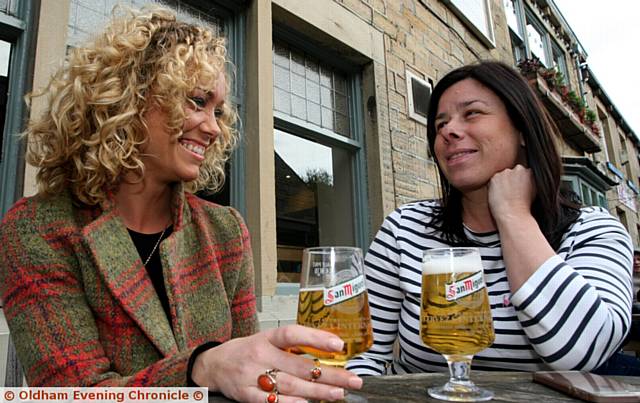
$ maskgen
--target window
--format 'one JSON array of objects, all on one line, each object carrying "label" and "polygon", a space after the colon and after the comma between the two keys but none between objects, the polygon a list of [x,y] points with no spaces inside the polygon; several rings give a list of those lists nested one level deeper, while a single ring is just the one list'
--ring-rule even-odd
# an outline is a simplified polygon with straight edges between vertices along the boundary
[{"label": "window", "polygon": [[626,178],[630,178],[632,177],[630,164],[629,157],[627,149],[627,145],[626,136],[622,133],[619,132],[619,139],[620,147],[618,153],[620,160],[620,166],[625,174]]},{"label": "window", "polygon": [[608,208],[606,197],[602,191],[597,190],[594,186],[584,179],[577,176],[562,176],[561,188],[565,192],[569,191],[569,198],[573,198],[573,201],[579,202],[586,206],[599,206],[604,208]]},{"label": "window", "polygon": [[512,47],[512,54],[515,61],[517,63],[522,60],[527,58],[526,43],[524,39],[524,34],[522,12],[521,4],[519,0],[503,0],[503,3],[507,19]]},{"label": "window", "polygon": [[363,246],[363,224],[366,220],[362,198],[364,185],[361,124],[356,116],[362,116],[360,111],[359,76],[345,73],[321,61],[325,59],[297,49],[282,41],[274,40],[273,57],[275,126],[274,130],[276,201],[276,217],[278,282],[299,283],[302,248],[323,245],[348,245]]},{"label": "window", "polygon": [[624,227],[628,229],[629,228],[626,214],[624,210],[620,208],[616,208],[616,213],[621,223]]},{"label": "window", "polygon": [[[106,23],[116,2],[109,0],[97,0],[89,2],[80,0],[71,0],[67,42],[69,46],[76,46],[86,39],[92,34],[101,29]],[[147,4],[166,4],[177,10],[180,18],[187,21],[191,21],[209,26],[218,35],[223,35],[222,29],[223,23],[219,17],[201,11],[197,8],[189,5],[187,1],[179,0],[121,0],[118,4],[126,5],[136,7],[141,7]]]},{"label": "window", "polygon": [[444,3],[448,5],[451,9],[478,37],[484,44],[490,47],[495,47],[494,38],[493,25],[488,0],[445,0]]},{"label": "window", "polygon": [[569,85],[568,69],[567,66],[564,52],[562,50],[559,45],[552,41],[552,51],[553,65],[557,72],[561,73],[564,80],[564,84]]},{"label": "window", "polygon": [[503,4],[504,6],[508,25],[511,30],[516,33],[517,36],[521,37],[520,21],[520,17],[519,6],[516,0],[504,0]]},{"label": "window", "polygon": [[347,77],[325,65],[321,65],[319,61],[302,53],[291,52],[286,45],[276,42],[274,46],[274,109],[279,112],[302,120],[308,123],[347,137],[351,136],[349,113],[349,96]]},{"label": "window", "polygon": [[562,187],[564,191],[571,190],[573,197],[579,198],[582,203],[587,206],[592,205],[607,208],[606,192],[620,183],[613,179],[588,157],[584,157],[562,156],[564,172],[562,179]]},{"label": "window", "polygon": [[[0,128],[4,128],[5,118],[8,96],[9,66],[9,61],[11,52],[12,44],[9,42],[4,41],[0,39]],[[2,152],[3,140],[4,136],[0,135],[0,164],[4,156]]]},{"label": "window", "polygon": [[548,53],[549,46],[547,40],[547,33],[539,22],[531,14],[527,13],[526,18],[526,31],[528,44],[532,55],[536,56],[545,66],[550,67],[552,66],[549,56],[549,51]]},{"label": "window", "polygon": [[406,76],[408,99],[408,116],[413,119],[425,125],[427,122],[427,117],[428,107],[432,89],[432,84],[431,80],[427,81],[421,78],[409,71],[404,72]]},{"label": "window", "polygon": [[608,118],[606,113],[599,108],[598,109],[598,117],[601,123],[601,127],[603,131],[606,147],[606,157],[607,161],[611,161],[611,162],[615,163],[615,159],[616,151],[611,132],[609,128]]}]

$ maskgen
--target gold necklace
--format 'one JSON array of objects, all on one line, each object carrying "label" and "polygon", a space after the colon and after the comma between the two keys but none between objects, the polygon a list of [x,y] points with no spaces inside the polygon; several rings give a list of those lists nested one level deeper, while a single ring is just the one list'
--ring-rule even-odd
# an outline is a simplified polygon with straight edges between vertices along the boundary
[{"label": "gold necklace", "polygon": [[144,262],[144,266],[146,266],[149,261],[154,254],[160,243],[168,227],[165,227],[161,233],[151,252],[148,256]]}]

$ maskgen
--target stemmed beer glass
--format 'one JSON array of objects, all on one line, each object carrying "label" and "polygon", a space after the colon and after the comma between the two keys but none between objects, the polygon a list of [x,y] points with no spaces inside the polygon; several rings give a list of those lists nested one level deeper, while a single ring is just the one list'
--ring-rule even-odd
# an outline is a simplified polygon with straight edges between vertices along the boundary
[{"label": "stemmed beer glass", "polygon": [[438,399],[450,401],[488,401],[494,396],[491,391],[478,388],[469,378],[471,362],[473,355],[492,345],[495,336],[487,290],[484,282],[481,258],[478,248],[437,248],[425,251],[423,256],[421,318],[421,338],[425,345],[444,356],[447,361],[450,372],[450,381],[443,386],[428,389],[429,395]]},{"label": "stemmed beer glass", "polygon": [[323,364],[343,367],[350,358],[369,349],[373,343],[373,339],[367,293],[365,286],[362,251],[358,248],[350,247],[317,247],[304,249],[303,254],[297,318],[298,324],[328,331],[339,336],[345,342],[342,352],[325,352],[306,346],[299,346],[302,351],[317,358]]}]

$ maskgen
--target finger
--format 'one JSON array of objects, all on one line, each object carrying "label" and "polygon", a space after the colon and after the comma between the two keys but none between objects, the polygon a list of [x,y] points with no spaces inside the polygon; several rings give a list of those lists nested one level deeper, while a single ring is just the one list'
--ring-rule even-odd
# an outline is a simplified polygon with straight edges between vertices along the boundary
[{"label": "finger", "polygon": [[339,351],[343,348],[344,342],[337,336],[331,333],[322,330],[296,325],[288,325],[267,331],[267,338],[273,345],[281,349],[285,349],[294,346],[304,345],[313,347],[325,351]]},{"label": "finger", "polygon": [[343,388],[319,383],[311,382],[289,374],[285,372],[279,372],[277,384],[281,399],[285,396],[304,396],[307,398],[321,400],[336,400],[343,399],[345,395],[345,392]]},{"label": "finger", "polygon": [[[317,378],[315,383],[338,386],[338,387],[352,389],[360,389],[362,385],[362,379],[353,373],[342,368],[320,365],[321,376]],[[317,367],[315,361],[301,356],[292,355],[283,351],[279,351],[280,356],[278,360],[280,370],[309,382],[312,378],[312,370]]]}]

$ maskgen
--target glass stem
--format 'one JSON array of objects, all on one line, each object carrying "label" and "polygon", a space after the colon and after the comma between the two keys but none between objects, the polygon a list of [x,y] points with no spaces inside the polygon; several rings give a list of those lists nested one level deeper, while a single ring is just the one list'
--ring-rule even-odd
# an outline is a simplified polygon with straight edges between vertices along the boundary
[{"label": "glass stem", "polygon": [[459,385],[467,387],[472,384],[470,377],[471,363],[473,356],[471,355],[444,355],[449,367],[450,374],[450,378],[449,382],[452,386]]}]

